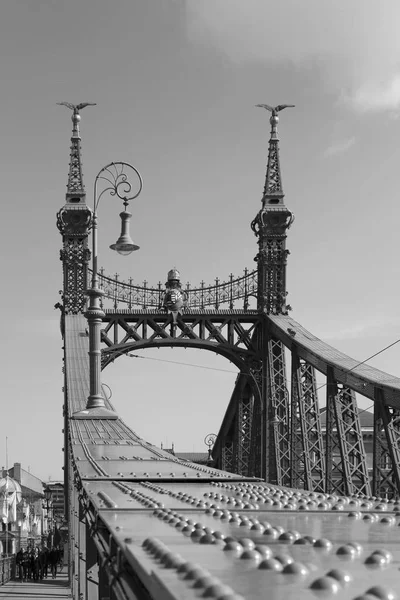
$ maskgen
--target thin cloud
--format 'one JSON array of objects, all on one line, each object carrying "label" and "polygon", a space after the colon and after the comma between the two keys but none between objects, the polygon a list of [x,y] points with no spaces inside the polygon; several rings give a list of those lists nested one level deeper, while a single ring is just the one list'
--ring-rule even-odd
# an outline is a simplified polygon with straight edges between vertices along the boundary
[{"label": "thin cloud", "polygon": [[323,156],[329,157],[337,155],[344,153],[350,149],[355,143],[356,139],[354,136],[350,138],[341,140],[331,144],[325,151]]},{"label": "thin cloud", "polygon": [[368,112],[385,110],[398,111],[400,107],[400,74],[396,74],[388,81],[381,83],[368,83],[358,89],[349,100],[354,108],[362,112]]},{"label": "thin cloud", "polygon": [[377,332],[382,331],[389,326],[394,326],[398,325],[398,320],[386,318],[374,318],[372,317],[361,322],[352,324],[351,326],[323,332],[319,337],[326,342],[350,339],[357,339],[369,337],[372,335],[376,335]]},{"label": "thin cloud", "polygon": [[193,43],[216,48],[235,63],[258,62],[265,64],[291,64],[300,69],[311,65],[329,90],[346,99],[346,103],[351,109],[361,112],[376,110],[400,110],[400,37],[397,32],[400,19],[400,3],[396,0],[386,0],[384,6],[374,0],[355,0],[336,2],[329,0],[309,0],[302,2],[295,0],[245,0],[214,0],[210,2],[187,0],[186,8],[187,32]]}]

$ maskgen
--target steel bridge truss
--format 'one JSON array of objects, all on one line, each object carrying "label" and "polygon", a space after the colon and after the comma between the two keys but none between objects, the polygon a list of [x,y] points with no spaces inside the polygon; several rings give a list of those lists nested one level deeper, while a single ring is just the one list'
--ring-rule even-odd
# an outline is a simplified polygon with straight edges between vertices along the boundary
[{"label": "steel bridge truss", "polygon": [[118,357],[141,349],[162,346],[207,349],[223,355],[239,367],[241,373],[227,411],[228,417],[213,454],[217,465],[226,470],[246,476],[266,476],[272,483],[322,492],[349,494],[358,493],[370,495],[373,489],[375,494],[394,496],[400,488],[400,427],[399,410],[386,406],[378,399],[375,404],[374,465],[371,478],[368,469],[355,393],[350,387],[336,381],[332,368],[328,369],[327,380],[326,424],[324,430],[318,400],[315,370],[312,364],[300,357],[295,344],[291,347],[291,394],[289,394],[286,373],[285,343],[273,336],[267,336],[266,351],[263,355],[262,340],[266,334],[265,321],[256,311],[186,311],[181,314],[172,314],[162,311],[106,311],[102,333],[102,367],[104,368]]},{"label": "steel bridge truss", "polygon": [[299,356],[296,346],[292,344],[291,363],[291,394],[289,394],[286,373],[286,351],[283,342],[271,336],[267,343],[267,359],[265,363],[259,362],[257,371],[254,362],[249,372],[239,374],[213,453],[217,465],[221,468],[247,476],[265,476],[270,483],[328,493],[371,495],[372,485],[374,494],[384,495],[391,498],[398,495],[400,464],[400,411],[384,405],[378,398],[375,405],[374,472],[368,470],[360,419],[354,390],[335,380],[332,367],[328,369],[326,410],[319,409],[318,392],[314,367]]},{"label": "steel bridge truss", "polygon": [[336,492],[342,494],[352,494],[359,493],[371,496],[371,489],[358,409],[354,391],[347,387],[336,383],[333,378],[332,369],[328,370],[326,422],[326,488],[329,493]]},{"label": "steel bridge truss", "polygon": [[291,486],[318,491],[324,491],[324,453],[316,382],[314,368],[304,360],[299,359],[296,349],[292,349],[292,393],[291,416],[291,460],[292,464],[291,475]]},{"label": "steel bridge truss", "polygon": [[254,428],[255,404],[253,391],[247,373],[239,373],[235,385],[227,413],[225,416],[225,426],[222,427],[223,433],[218,436],[217,443],[220,447],[220,454],[217,459],[217,467],[227,471],[249,475],[253,476],[253,470],[254,466],[251,454],[254,449],[254,443],[252,443],[252,435]]},{"label": "steel bridge truss", "polygon": [[291,451],[290,440],[288,434],[290,430],[290,400],[286,375],[285,348],[281,341],[271,337],[268,341],[267,384],[267,404],[270,397],[271,413],[271,421],[273,438],[270,445],[273,449],[270,455],[270,479],[275,480],[278,485],[290,485],[291,471]]},{"label": "steel bridge truss", "polygon": [[260,321],[259,315],[254,311],[222,311],[196,312],[188,311],[181,314],[172,315],[164,311],[152,312],[141,311],[125,313],[116,313],[108,311],[104,319],[105,326],[102,332],[102,341],[105,347],[102,351],[102,367],[104,368],[119,356],[144,348],[169,346],[189,348],[198,348],[207,349],[223,355],[241,368],[247,361],[257,359],[258,351],[254,338],[257,325]]},{"label": "steel bridge truss", "polygon": [[384,405],[382,401],[382,390],[376,389],[376,398],[374,416],[374,428],[373,469],[373,493],[388,498],[398,497],[400,488],[400,410],[395,408]]}]

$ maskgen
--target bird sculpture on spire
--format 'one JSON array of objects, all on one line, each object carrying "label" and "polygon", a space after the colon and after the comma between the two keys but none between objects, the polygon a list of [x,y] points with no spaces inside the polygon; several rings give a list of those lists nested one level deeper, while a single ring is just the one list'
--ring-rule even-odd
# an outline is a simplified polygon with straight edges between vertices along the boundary
[{"label": "bird sculpture on spire", "polygon": [[67,102],[59,102],[58,105],[62,105],[72,110],[74,114],[79,114],[79,111],[86,107],[87,106],[91,106],[96,105],[96,103],[88,102],[86,102],[75,105],[71,103]]},{"label": "bird sculpture on spire", "polygon": [[259,104],[255,106],[257,107],[261,107],[266,109],[271,112],[273,117],[278,115],[277,114],[277,113],[286,108],[291,107],[295,107],[295,105],[283,104],[278,105],[274,107],[271,106],[267,104]]}]

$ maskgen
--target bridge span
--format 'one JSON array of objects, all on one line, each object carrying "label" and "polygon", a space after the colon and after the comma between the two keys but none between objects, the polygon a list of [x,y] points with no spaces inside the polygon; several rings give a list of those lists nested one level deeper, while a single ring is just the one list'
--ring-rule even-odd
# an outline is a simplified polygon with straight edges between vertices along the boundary
[{"label": "bridge span", "polygon": [[[97,196],[93,212],[87,205],[83,184],[78,110],[75,106],[66,203],[58,214],[57,224],[63,239],[62,259],[64,282],[61,309],[61,328],[64,346],[64,466],[69,526],[69,573],[74,600],[182,599],[209,598],[220,600],[299,599],[340,597],[344,600],[393,600],[399,596],[400,454],[400,380],[352,359],[319,340],[289,316],[286,286],[286,236],[294,217],[284,203],[277,133],[278,114],[285,104],[272,110],[267,170],[261,208],[251,224],[258,241],[257,270],[206,286],[183,289],[176,268],[170,271],[165,289],[107,277],[97,269],[95,236]],[[222,354],[238,367],[239,373],[213,448],[212,464],[200,465],[181,460],[144,440],[122,420],[99,386],[101,370],[121,356],[137,349],[162,346],[199,348]],[[373,465],[367,464],[355,393],[370,399],[374,404]],[[119,187],[126,174],[115,167],[115,180],[109,189],[124,201],[123,233],[114,247],[129,246],[127,200]],[[326,376],[326,427],[323,435],[315,371]],[[89,263],[88,235],[93,231],[92,287],[88,287]]]}]

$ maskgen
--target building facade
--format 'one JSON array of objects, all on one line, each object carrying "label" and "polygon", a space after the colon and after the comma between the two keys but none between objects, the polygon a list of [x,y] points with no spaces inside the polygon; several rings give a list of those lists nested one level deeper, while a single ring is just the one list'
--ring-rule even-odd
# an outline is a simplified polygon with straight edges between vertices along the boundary
[{"label": "building facade", "polygon": [[[13,467],[6,469],[2,466],[1,473],[1,479],[4,483],[3,487],[6,491],[16,485],[21,489],[17,496],[18,500],[14,511],[7,508],[3,508],[0,536],[0,549],[2,554],[16,553],[20,547],[36,546],[46,541],[52,526],[51,518],[43,504],[44,498],[44,483],[38,478],[22,468],[21,463],[14,463]],[[3,489],[3,502],[6,495]]]}]

